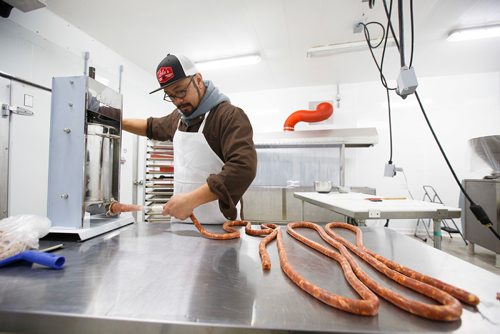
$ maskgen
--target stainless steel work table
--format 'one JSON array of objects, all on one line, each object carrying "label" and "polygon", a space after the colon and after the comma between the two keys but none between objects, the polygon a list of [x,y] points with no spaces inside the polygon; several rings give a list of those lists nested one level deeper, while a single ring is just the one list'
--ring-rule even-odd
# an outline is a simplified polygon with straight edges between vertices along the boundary
[{"label": "stainless steel work table", "polygon": [[377,196],[359,193],[328,193],[306,192],[295,192],[294,197],[302,201],[302,219],[304,219],[304,202],[306,202],[333,211],[345,216],[354,219],[359,225],[364,225],[365,221],[369,219],[433,219],[434,237],[434,248],[441,249],[441,219],[461,218],[461,208],[448,207],[440,204],[422,201],[406,199],[397,199],[383,200],[379,202],[368,201],[367,198],[381,198],[381,196]]},{"label": "stainless steel work table", "polygon": [[[52,270],[37,266],[18,265],[0,269],[0,331],[17,331],[43,333],[207,333],[333,332],[340,333],[436,332],[485,333],[500,332],[500,301],[496,301],[496,292],[500,290],[500,280],[498,276],[389,229],[363,227],[365,246],[393,260],[468,290],[478,295],[482,301],[477,310],[465,305],[461,320],[450,323],[430,321],[408,314],[382,300],[378,315],[371,317],[353,315],[332,308],[316,300],[295,286],[281,271],[274,241],[269,248],[273,268],[269,273],[262,272],[258,250],[259,237],[246,236],[243,232],[241,240],[217,241],[204,238],[190,224],[149,224],[139,223],[82,243],[66,243],[65,248],[55,253],[66,256],[66,263],[62,271]],[[290,263],[308,279],[334,292],[354,298],[355,294],[347,284],[339,267],[336,263],[297,242],[284,232],[284,241]],[[395,286],[360,262],[367,273],[383,285]],[[303,230],[304,234],[320,241],[313,231]],[[394,288],[418,299],[415,294],[399,287]],[[209,226],[210,230],[220,229],[220,226]],[[353,236],[343,230],[342,235]]]}]

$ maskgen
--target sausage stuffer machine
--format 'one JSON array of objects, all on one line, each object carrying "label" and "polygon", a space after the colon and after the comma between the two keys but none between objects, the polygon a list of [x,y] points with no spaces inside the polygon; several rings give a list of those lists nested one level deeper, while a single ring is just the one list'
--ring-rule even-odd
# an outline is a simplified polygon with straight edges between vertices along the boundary
[{"label": "sausage stuffer machine", "polygon": [[114,201],[119,201],[120,179],[120,162],[122,119],[122,95],[87,76],[53,78],[52,87],[50,145],[48,197],[48,216],[52,222],[51,234],[69,234],[80,240],[85,240],[132,223],[134,219],[130,213],[123,213],[114,217],[108,214],[109,204]]}]

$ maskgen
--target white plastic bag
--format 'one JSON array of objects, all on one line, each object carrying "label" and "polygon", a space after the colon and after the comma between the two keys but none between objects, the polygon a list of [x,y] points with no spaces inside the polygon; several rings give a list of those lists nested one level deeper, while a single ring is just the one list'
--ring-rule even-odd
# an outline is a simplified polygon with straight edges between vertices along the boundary
[{"label": "white plastic bag", "polygon": [[13,216],[0,220],[0,260],[17,254],[27,249],[37,249],[39,245],[39,239],[48,234],[51,223],[51,221],[46,217],[35,215],[26,215]]}]

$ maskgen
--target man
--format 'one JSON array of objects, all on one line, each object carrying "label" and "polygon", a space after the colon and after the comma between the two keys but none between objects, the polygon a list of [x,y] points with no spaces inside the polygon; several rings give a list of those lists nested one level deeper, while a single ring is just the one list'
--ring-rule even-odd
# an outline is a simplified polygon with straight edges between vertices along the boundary
[{"label": "man", "polygon": [[149,94],[163,90],[165,100],[173,103],[178,108],[165,117],[157,118],[123,120],[123,130],[161,141],[172,140],[174,149],[174,194],[163,207],[163,214],[172,216],[174,221],[185,221],[193,212],[202,224],[220,224],[227,220],[240,219],[241,199],[256,175],[257,158],[253,138],[253,131],[248,118],[242,110],[232,105],[227,97],[218,90],[211,81],[205,81],[189,59],[180,55],[169,54],[159,63],[156,74],[160,87]]}]

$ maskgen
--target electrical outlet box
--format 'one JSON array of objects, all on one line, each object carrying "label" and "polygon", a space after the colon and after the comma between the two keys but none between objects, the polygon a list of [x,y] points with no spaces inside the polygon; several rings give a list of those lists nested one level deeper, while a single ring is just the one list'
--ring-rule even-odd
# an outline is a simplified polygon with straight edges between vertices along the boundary
[{"label": "electrical outlet box", "polygon": [[381,212],[378,210],[369,210],[368,213],[368,217],[371,218],[380,218],[381,216]]},{"label": "electrical outlet box", "polygon": [[413,67],[409,68],[405,66],[401,68],[399,75],[397,79],[397,91],[400,96],[404,98],[408,95],[414,93],[418,85],[417,78]]},{"label": "electrical outlet box", "polygon": [[387,163],[385,166],[384,171],[384,176],[387,177],[394,177],[396,174],[396,168],[394,164]]},{"label": "electrical outlet box", "polygon": [[353,33],[358,34],[356,33],[361,33],[363,30],[363,26],[360,21],[359,23],[356,23],[353,28]]}]

